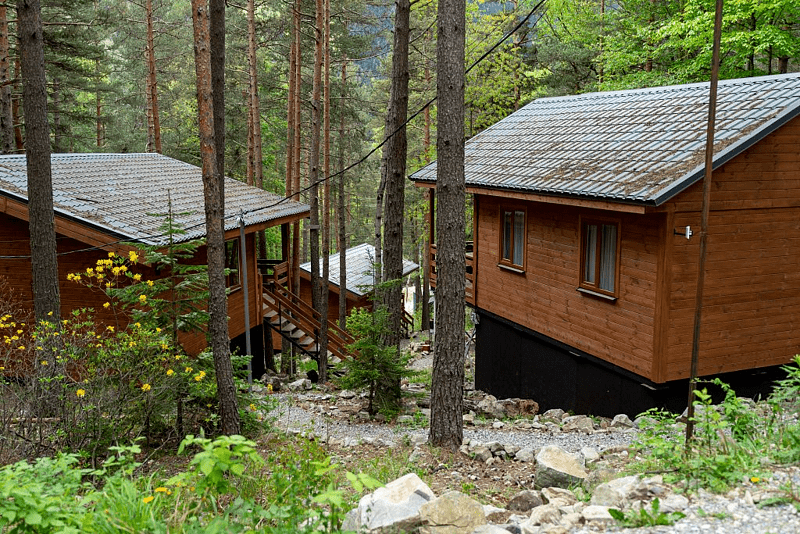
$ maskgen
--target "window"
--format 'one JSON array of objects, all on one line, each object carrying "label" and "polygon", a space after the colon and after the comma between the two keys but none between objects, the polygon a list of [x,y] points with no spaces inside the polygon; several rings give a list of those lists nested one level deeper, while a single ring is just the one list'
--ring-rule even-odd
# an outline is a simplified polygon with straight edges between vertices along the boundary
[{"label": "window", "polygon": [[610,296],[616,296],[617,288],[619,223],[606,221],[591,221],[583,220],[581,228],[581,287],[596,292]]},{"label": "window", "polygon": [[239,275],[240,271],[239,252],[240,250],[239,239],[237,238],[225,242],[225,268],[228,274],[226,274],[226,287],[233,289],[239,287],[240,283],[240,279]]},{"label": "window", "polygon": [[526,227],[525,215],[525,210],[501,210],[501,245],[500,264],[519,269],[524,269],[525,261]]}]

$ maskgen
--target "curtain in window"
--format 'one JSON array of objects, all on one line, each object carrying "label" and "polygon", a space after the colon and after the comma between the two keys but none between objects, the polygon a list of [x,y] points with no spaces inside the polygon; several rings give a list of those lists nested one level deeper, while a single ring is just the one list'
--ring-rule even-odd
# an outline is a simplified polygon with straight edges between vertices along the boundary
[{"label": "curtain in window", "polygon": [[597,240],[597,225],[589,224],[585,228],[585,238],[584,249],[585,253],[584,268],[584,281],[591,284],[595,283]]},{"label": "curtain in window", "polygon": [[514,214],[514,231],[513,264],[522,266],[524,261],[523,257],[525,250],[525,215],[523,211],[516,211]]},{"label": "curtain in window", "polygon": [[600,275],[599,288],[610,292],[614,292],[616,268],[615,267],[617,234],[617,226],[605,224],[602,227],[601,255],[600,266]]},{"label": "curtain in window", "polygon": [[503,220],[503,249],[502,258],[506,260],[511,260],[511,250],[512,244],[511,240],[512,230],[512,213],[507,211],[503,213],[504,222]]}]

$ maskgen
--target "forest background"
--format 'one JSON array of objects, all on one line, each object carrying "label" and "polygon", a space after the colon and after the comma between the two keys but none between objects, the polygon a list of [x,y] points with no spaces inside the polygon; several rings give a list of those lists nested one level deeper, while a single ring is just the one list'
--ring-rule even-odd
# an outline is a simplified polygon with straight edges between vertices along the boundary
[{"label": "forest background", "polygon": [[[58,0],[43,6],[49,118],[53,152],[158,152],[200,166],[191,12],[189,0],[114,1],[106,0]],[[520,29],[466,75],[465,136],[469,138],[535,98],[596,91],[706,81],[709,76],[714,5],[710,0],[548,0]],[[226,174],[283,195],[286,191],[287,166],[298,165],[303,189],[308,182],[316,8],[313,1],[251,1],[251,32],[248,28],[248,6],[228,1],[226,32]],[[331,0],[330,47],[330,174],[359,162],[383,141],[389,93],[394,3],[387,0]],[[800,70],[800,0],[729,0],[725,3],[720,76],[727,79]],[[409,70],[409,116],[422,109],[436,94],[436,0],[417,0],[411,3]],[[0,6],[0,139],[3,153],[23,152],[21,88],[13,11]],[[333,231],[332,250],[372,241],[381,161],[377,154],[343,174],[347,230],[344,244]],[[527,16],[536,2],[526,0],[501,1],[467,0],[466,68]],[[436,102],[408,122],[408,173],[435,159]],[[404,255],[420,263],[425,231],[423,193],[407,184]],[[296,165],[286,153],[291,143],[287,104],[294,60],[300,71],[300,150]],[[280,252],[278,229],[268,240],[265,254],[276,257]],[[259,143],[255,143],[252,116],[258,116]],[[299,18],[300,54],[293,53],[297,32]],[[308,246],[302,246],[302,261],[308,261]],[[261,177],[253,158],[262,162]],[[326,209],[336,211],[335,197]]]}]

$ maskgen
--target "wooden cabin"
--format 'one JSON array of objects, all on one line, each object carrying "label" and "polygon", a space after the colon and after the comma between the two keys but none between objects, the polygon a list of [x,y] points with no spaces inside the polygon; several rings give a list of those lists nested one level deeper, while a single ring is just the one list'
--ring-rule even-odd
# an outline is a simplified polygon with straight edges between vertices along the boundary
[{"label": "wooden cabin", "polygon": [[[91,307],[102,324],[119,325],[120,318],[103,308],[105,294],[67,280],[67,275],[96,265],[96,260],[108,257],[108,252],[126,254],[132,248],[121,243],[125,242],[166,245],[168,239],[161,228],[171,203],[174,221],[187,232],[180,240],[205,237],[205,218],[201,168],[155,153],[140,154],[52,154],[52,172],[62,317],[66,317],[73,309]],[[225,229],[227,266],[238,271],[228,278],[230,293],[228,301],[229,333],[233,346],[244,347],[243,335],[249,327],[254,334],[254,348],[262,337],[263,303],[262,279],[256,267],[255,236],[259,230],[308,217],[308,206],[259,189],[230,178],[225,178]],[[28,221],[26,159],[24,155],[0,155],[0,274],[21,298],[23,306],[33,307]],[[196,355],[206,347],[205,333],[197,333],[180,338],[185,350]],[[245,325],[244,308],[243,269],[247,269],[250,325]],[[246,259],[240,261],[240,213],[244,215]],[[143,278],[159,276],[153,269],[143,265]],[[204,247],[197,252],[195,262],[206,263]]]},{"label": "wooden cabin", "polygon": [[[543,409],[555,407],[602,415],[632,414],[657,405],[679,410],[685,406],[692,349],[709,89],[708,83],[538,99],[466,142],[466,186],[474,201],[474,250],[466,259],[471,286],[466,299],[477,313],[475,386],[499,397],[535,398]],[[720,376],[744,393],[765,392],[763,385],[800,350],[800,88],[800,73],[719,82],[706,269],[699,347],[699,374],[704,377]],[[436,189],[435,162],[411,176],[418,186]]]},{"label": "wooden cabin", "polygon": [[[346,271],[345,276],[345,291],[346,307],[348,315],[354,308],[372,307],[372,299],[374,280],[375,248],[372,244],[364,243],[345,250]],[[339,302],[341,296],[339,252],[329,256],[329,302],[328,315],[330,320],[338,321]],[[311,262],[300,264],[300,298],[307,302],[311,303]],[[404,279],[419,268],[418,264],[403,258],[403,275]],[[320,276],[323,271],[320,266]]]}]

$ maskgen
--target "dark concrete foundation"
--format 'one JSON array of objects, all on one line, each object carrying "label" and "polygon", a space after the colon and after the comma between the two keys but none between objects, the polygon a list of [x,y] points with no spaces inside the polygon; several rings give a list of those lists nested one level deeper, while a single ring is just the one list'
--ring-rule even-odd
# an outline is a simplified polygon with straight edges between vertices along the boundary
[{"label": "dark concrete foundation", "polygon": [[[611,417],[622,412],[633,418],[647,409],[657,407],[680,413],[687,406],[688,380],[657,384],[560,342],[482,310],[477,310],[479,321],[477,325],[475,355],[476,365],[475,387],[499,398],[526,398],[538,401],[541,412],[551,408],[559,408],[576,413]],[[767,397],[775,380],[786,376],[779,366],[717,375],[743,397]],[[719,387],[705,384],[717,403],[724,396]]]}]

